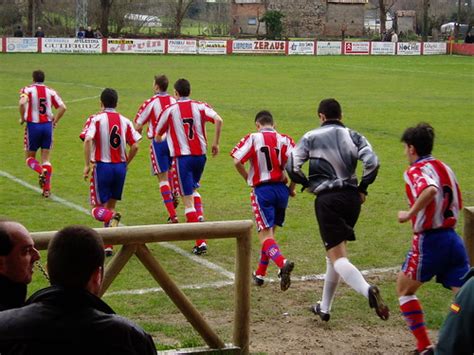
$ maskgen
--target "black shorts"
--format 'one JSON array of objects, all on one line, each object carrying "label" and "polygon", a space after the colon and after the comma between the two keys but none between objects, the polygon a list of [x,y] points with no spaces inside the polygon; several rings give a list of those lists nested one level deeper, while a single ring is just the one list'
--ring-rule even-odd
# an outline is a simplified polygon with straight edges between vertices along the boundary
[{"label": "black shorts", "polygon": [[355,234],[353,229],[358,219],[361,208],[361,199],[359,193],[356,189],[339,189],[335,190],[323,191],[317,195],[315,202],[315,211],[322,239],[326,250],[330,249],[344,241],[351,241],[355,240]]}]

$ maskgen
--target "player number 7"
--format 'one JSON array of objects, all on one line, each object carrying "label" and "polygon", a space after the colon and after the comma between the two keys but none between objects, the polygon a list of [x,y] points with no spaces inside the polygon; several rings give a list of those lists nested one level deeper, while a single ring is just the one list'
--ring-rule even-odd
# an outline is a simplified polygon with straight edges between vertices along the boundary
[{"label": "player number 7", "polygon": [[189,125],[187,134],[189,139],[192,140],[194,136],[194,133],[193,128],[194,122],[193,118],[185,118],[187,119],[183,119],[183,123]]}]

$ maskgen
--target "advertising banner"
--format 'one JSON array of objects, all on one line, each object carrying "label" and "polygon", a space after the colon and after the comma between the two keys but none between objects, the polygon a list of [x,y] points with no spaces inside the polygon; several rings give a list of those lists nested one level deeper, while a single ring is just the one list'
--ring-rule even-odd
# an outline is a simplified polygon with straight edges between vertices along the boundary
[{"label": "advertising banner", "polygon": [[415,42],[398,42],[397,45],[397,54],[400,55],[421,55],[421,43]]},{"label": "advertising banner", "polygon": [[6,43],[6,52],[26,52],[33,53],[38,51],[38,42],[37,38],[32,38],[24,37],[20,38],[12,37],[8,37]]},{"label": "advertising banner", "polygon": [[172,39],[168,40],[168,53],[171,54],[197,54],[197,41],[195,40],[179,39]]},{"label": "advertising banner", "polygon": [[102,53],[102,39],[88,39],[66,38],[43,38],[42,43],[42,53],[77,53],[98,54]]},{"label": "advertising banner", "polygon": [[447,52],[447,44],[444,42],[424,42],[423,45],[423,54],[426,55],[433,55],[446,54]]},{"label": "advertising banner", "polygon": [[199,40],[198,45],[198,54],[215,55],[213,54],[221,55],[225,55],[227,52],[227,41],[223,40]]},{"label": "advertising banner", "polygon": [[152,54],[164,54],[165,50],[165,40],[161,39],[107,39],[107,53],[129,53]]},{"label": "advertising banner", "polygon": [[371,50],[371,54],[374,55],[395,55],[396,43],[390,42],[372,42]]},{"label": "advertising banner", "polygon": [[314,43],[313,41],[290,41],[289,43],[288,54],[291,55],[314,55],[315,48]]},{"label": "advertising banner", "polygon": [[233,41],[232,53],[253,54],[259,54],[263,53],[268,54],[268,53],[277,54],[285,54],[285,41],[263,41],[254,40],[256,41],[242,40]]},{"label": "advertising banner", "polygon": [[370,46],[370,42],[345,42],[344,45],[344,53],[347,55],[368,55],[369,53]]},{"label": "advertising banner", "polygon": [[326,42],[320,41],[317,42],[316,51],[316,55],[341,55],[342,45],[342,43],[337,41],[324,41]]}]

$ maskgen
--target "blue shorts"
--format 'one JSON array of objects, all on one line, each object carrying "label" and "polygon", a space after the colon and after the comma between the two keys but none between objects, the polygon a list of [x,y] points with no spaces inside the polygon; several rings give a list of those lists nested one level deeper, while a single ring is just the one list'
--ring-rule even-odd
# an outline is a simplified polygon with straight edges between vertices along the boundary
[{"label": "blue shorts", "polygon": [[189,155],[187,156],[182,156],[176,157],[176,162],[177,176],[180,189],[180,194],[183,196],[188,196],[193,194],[194,190],[200,186],[199,183],[205,166],[206,160],[206,156],[202,155],[198,156]]},{"label": "blue shorts", "polygon": [[252,208],[257,226],[258,231],[265,229],[271,228],[276,225],[279,226],[283,226],[284,222],[286,209],[288,205],[289,194],[289,190],[285,183],[266,183],[256,186],[251,193],[251,198]]},{"label": "blue shorts", "polygon": [[422,282],[426,282],[436,275],[436,282],[440,283],[447,288],[463,286],[462,276],[468,272],[469,268],[469,263],[468,258],[464,244],[460,236],[452,229],[436,229],[413,235],[412,248],[408,253],[405,261],[401,269],[408,278]]},{"label": "blue shorts", "polygon": [[36,152],[39,148],[44,149],[51,149],[53,141],[53,129],[52,122],[39,123],[27,122],[25,130],[25,137],[24,141],[25,145],[25,150],[30,151]]},{"label": "blue shorts", "polygon": [[111,199],[121,200],[126,174],[126,163],[108,163],[98,162],[95,166],[93,176],[91,180],[90,193],[91,203],[93,206],[102,205]]},{"label": "blue shorts", "polygon": [[159,143],[157,143],[153,138],[150,148],[151,168],[153,176],[159,173],[165,173],[170,169],[172,161],[170,154],[169,148],[166,140]]}]

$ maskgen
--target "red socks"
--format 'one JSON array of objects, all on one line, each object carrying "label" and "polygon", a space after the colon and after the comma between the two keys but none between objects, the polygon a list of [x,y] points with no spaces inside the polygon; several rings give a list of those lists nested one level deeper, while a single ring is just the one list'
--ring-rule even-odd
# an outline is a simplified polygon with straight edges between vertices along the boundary
[{"label": "red socks", "polygon": [[403,296],[399,298],[400,305],[400,309],[405,320],[409,328],[415,337],[417,341],[417,350],[421,352],[431,345],[428,335],[424,320],[423,311],[420,303],[416,296]]},{"label": "red socks", "polygon": [[43,190],[47,191],[51,190],[51,181],[52,173],[53,169],[51,164],[47,163],[42,165],[42,169],[44,169],[47,171],[46,175],[45,184]]},{"label": "red socks", "polygon": [[176,211],[174,205],[173,196],[168,182],[160,182],[160,190],[163,200],[163,201],[168,212],[170,218],[175,218],[176,216]]},{"label": "red socks", "polygon": [[262,246],[262,248],[259,262],[258,267],[255,273],[260,276],[265,276],[268,266],[269,262],[269,258],[267,254],[264,251]]},{"label": "red socks", "polygon": [[201,195],[196,191],[193,194],[194,205],[198,219],[198,221],[203,221],[204,219],[203,215],[203,211]]},{"label": "red socks", "polygon": [[[198,221],[198,217],[195,209],[193,208],[188,208],[186,209],[185,210],[186,222],[189,223],[199,222]],[[203,243],[207,243],[205,239],[197,239],[196,242],[195,246],[199,246]]]},{"label": "red socks", "polygon": [[32,157],[30,157],[26,159],[26,162],[27,166],[39,174],[43,173],[42,172],[42,167],[38,161],[34,158]]},{"label": "red socks", "polygon": [[267,238],[263,243],[262,248],[262,252],[263,252],[270,258],[271,258],[280,269],[284,266],[285,259],[282,255],[280,251],[279,247],[276,241],[272,238]]},{"label": "red socks", "polygon": [[96,220],[101,221],[106,223],[110,222],[110,221],[114,215],[114,212],[110,210],[100,206],[101,207],[96,207],[92,209],[92,215]]}]

